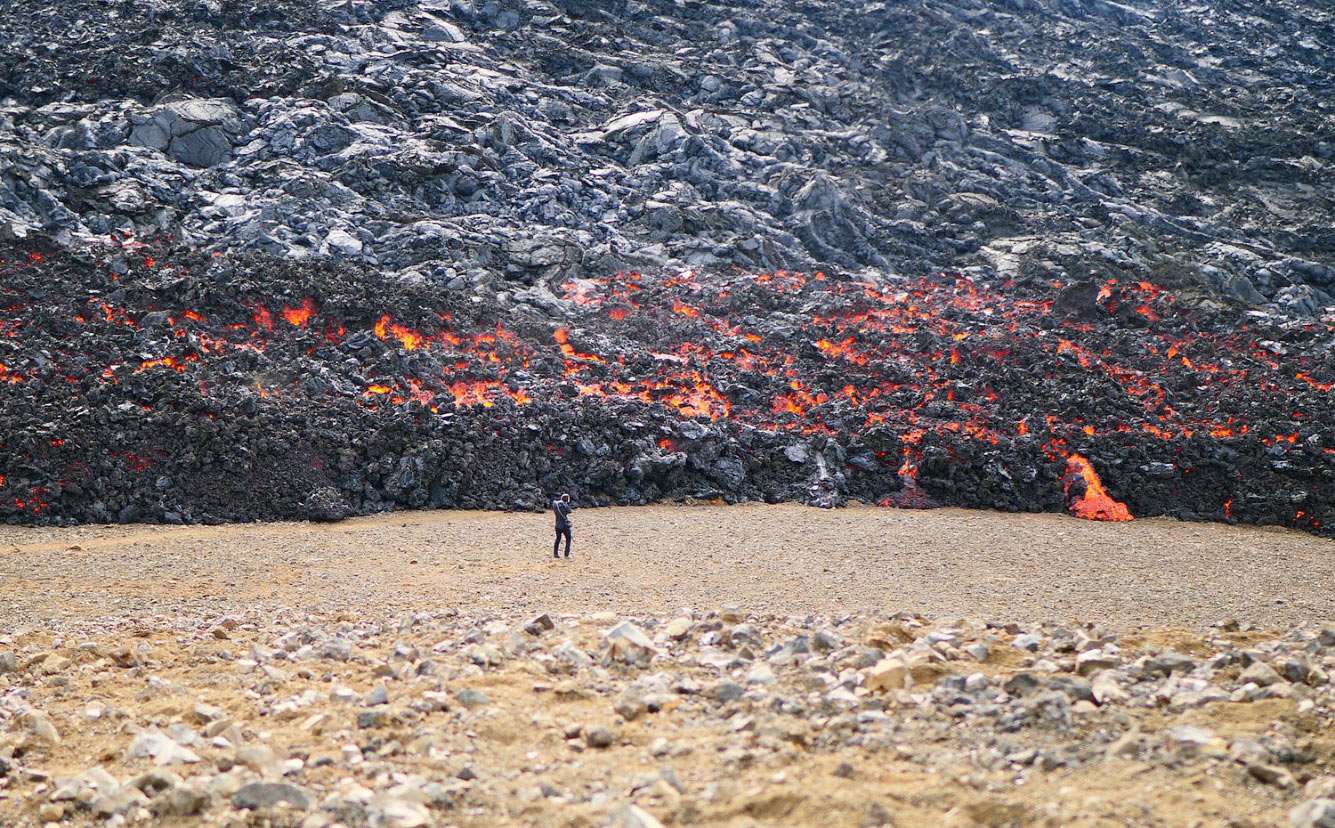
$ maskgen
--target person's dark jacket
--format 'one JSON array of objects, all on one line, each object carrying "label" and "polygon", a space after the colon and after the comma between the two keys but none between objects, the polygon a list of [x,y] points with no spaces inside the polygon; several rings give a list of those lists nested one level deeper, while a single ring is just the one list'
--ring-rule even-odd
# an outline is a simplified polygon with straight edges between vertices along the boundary
[{"label": "person's dark jacket", "polygon": [[552,502],[552,509],[555,513],[556,527],[559,530],[571,527],[570,518],[571,506],[563,500],[558,499]]}]

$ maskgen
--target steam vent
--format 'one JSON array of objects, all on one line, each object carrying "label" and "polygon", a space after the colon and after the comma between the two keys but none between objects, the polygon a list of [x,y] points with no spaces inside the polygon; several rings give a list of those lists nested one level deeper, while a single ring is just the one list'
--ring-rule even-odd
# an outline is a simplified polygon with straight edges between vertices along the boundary
[{"label": "steam vent", "polygon": [[0,13],[0,513],[11,524],[180,523],[320,519],[415,508],[542,509],[561,490],[588,506],[698,499],[1066,513],[1103,522],[1157,516],[1287,526],[1324,535],[1335,523],[1334,299],[1332,15],[1321,4],[1208,2],[1187,10],[1166,2],[775,3],[389,2],[165,3],[15,0]]}]

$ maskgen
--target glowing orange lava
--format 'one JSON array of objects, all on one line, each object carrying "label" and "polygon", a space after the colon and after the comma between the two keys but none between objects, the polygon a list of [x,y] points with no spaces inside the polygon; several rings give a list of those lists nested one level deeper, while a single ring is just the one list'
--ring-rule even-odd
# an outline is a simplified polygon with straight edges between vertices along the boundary
[{"label": "glowing orange lava", "polygon": [[406,350],[415,350],[421,347],[425,341],[425,337],[415,330],[393,323],[388,315],[384,315],[374,326],[374,332],[377,337],[383,340],[392,337],[398,339]]},{"label": "glowing orange lava", "polygon": [[287,322],[297,327],[305,328],[314,314],[315,310],[313,301],[307,298],[299,307],[293,308],[284,308],[282,315]]},{"label": "glowing orange lava", "polygon": [[[1067,459],[1066,471],[1063,480],[1064,491],[1069,507],[1073,514],[1088,520],[1119,522],[1131,521],[1133,518],[1126,505],[1113,499],[1107,492],[1089,461],[1079,454],[1071,454]],[[1070,495],[1072,487],[1082,479],[1084,484],[1084,494],[1074,498]]]},{"label": "glowing orange lava", "polygon": [[180,357],[170,357],[147,360],[142,362],[136,373],[155,367],[165,367],[170,368],[178,372],[182,372],[186,370],[185,362],[193,361],[197,361],[198,357],[191,355]]}]

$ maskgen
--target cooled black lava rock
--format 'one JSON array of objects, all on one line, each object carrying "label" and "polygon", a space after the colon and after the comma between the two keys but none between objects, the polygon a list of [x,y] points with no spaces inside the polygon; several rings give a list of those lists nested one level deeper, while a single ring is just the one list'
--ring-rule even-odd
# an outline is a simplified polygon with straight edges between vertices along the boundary
[{"label": "cooled black lava rock", "polygon": [[1311,318],[1335,301],[1335,222],[1326,189],[1335,155],[1335,73],[1329,60],[1335,16],[1325,3],[1210,0],[1187,9],[1169,0],[1129,2],[758,2],[501,3],[131,0],[8,0],[0,19],[0,237],[42,230],[67,245],[116,232],[185,238],[202,249],[356,261],[378,266],[388,277],[511,294],[555,312],[547,298],[567,278],[638,268],[737,266],[750,271],[874,268],[912,274],[983,266],[1020,279],[1140,279]]},{"label": "cooled black lava rock", "polygon": [[[179,245],[122,244],[65,250],[42,238],[0,246],[0,513],[9,523],[212,522],[283,518],[326,520],[399,508],[543,509],[554,492],[572,491],[583,505],[643,503],[685,497],[840,504],[850,500],[906,507],[957,506],[1058,512],[1106,490],[1135,514],[1282,524],[1325,533],[1331,525],[1335,460],[1328,393],[1335,384],[1331,327],[1187,306],[1150,284],[1104,282],[1074,318],[1056,311],[1070,292],[1055,285],[946,274],[916,280],[792,274],[625,274],[608,280],[572,280],[549,299],[563,309],[559,325],[541,308],[427,283],[387,282],[374,267],[209,254]],[[1123,324],[1129,306],[1141,324]]]}]

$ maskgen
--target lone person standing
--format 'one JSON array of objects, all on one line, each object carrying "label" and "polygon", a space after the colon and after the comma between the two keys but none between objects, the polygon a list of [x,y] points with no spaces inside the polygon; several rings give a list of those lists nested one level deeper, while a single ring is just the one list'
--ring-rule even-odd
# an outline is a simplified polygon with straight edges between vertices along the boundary
[{"label": "lone person standing", "polygon": [[570,516],[572,507],[570,505],[570,496],[567,492],[552,502],[552,509],[555,515],[555,539],[553,549],[554,558],[560,558],[558,551],[563,536],[565,539],[565,557],[570,558],[571,532]]}]

